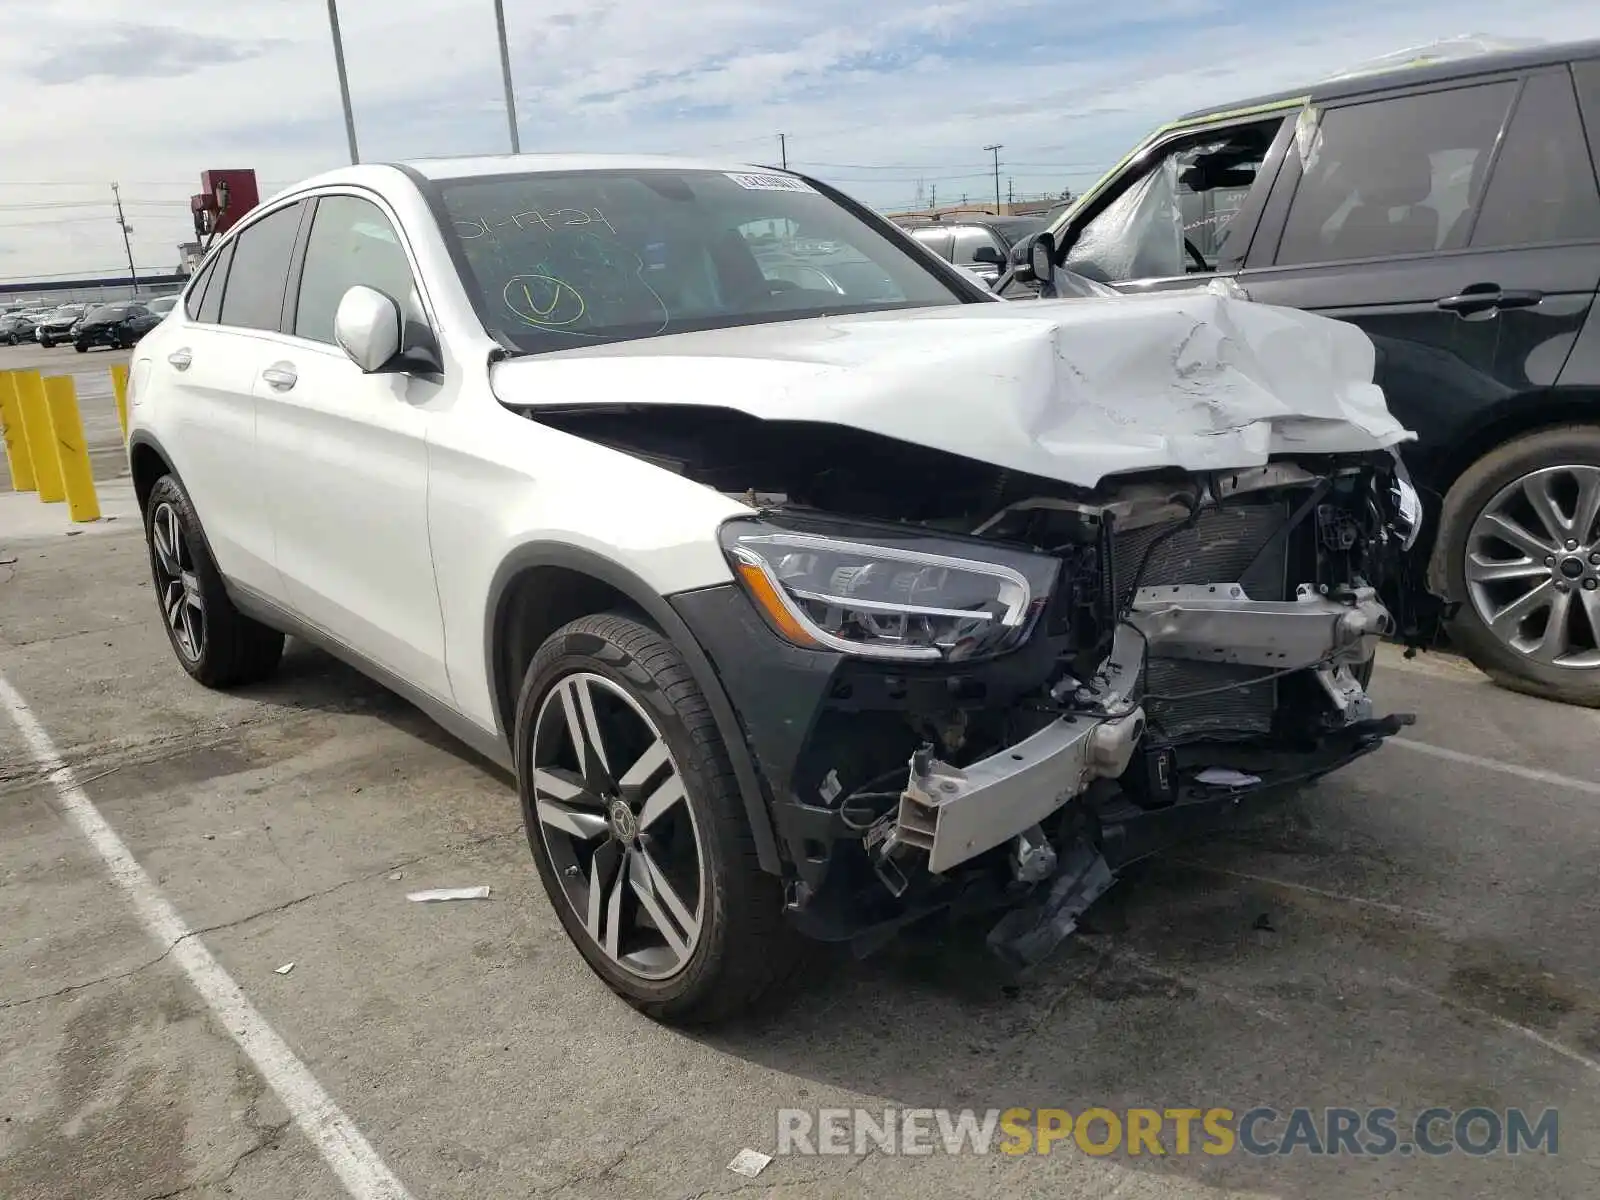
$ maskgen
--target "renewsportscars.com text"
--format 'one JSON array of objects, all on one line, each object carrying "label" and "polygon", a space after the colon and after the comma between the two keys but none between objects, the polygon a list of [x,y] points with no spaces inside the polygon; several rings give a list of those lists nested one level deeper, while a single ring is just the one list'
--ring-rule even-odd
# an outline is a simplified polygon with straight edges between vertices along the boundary
[{"label": "renewsportscars.com text", "polygon": [[1076,1111],[1052,1108],[970,1109],[784,1109],[777,1112],[776,1155],[860,1155],[872,1150],[895,1155],[984,1154],[1025,1155],[1076,1152],[1092,1155],[1295,1155],[1331,1156],[1557,1154],[1559,1147],[1559,1113],[1555,1110],[1428,1107],[1407,1115],[1393,1108],[1302,1107],[1281,1111],[1271,1108],[1090,1108]]}]

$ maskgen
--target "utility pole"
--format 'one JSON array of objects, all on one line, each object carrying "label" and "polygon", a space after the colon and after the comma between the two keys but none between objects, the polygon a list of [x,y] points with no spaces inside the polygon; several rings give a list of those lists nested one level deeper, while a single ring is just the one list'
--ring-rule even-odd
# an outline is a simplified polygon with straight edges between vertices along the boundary
[{"label": "utility pole", "polygon": [[1007,181],[1007,208],[1008,214],[1015,205],[1014,178],[1008,176]]},{"label": "utility pole", "polygon": [[336,0],[328,0],[329,20],[342,103],[351,163],[356,164],[360,162],[339,23]]},{"label": "utility pole", "polygon": [[1001,206],[1000,179],[1000,166],[998,156],[998,151],[1004,147],[1000,144],[994,144],[983,148],[987,151],[992,152],[994,159],[995,202],[997,214]]},{"label": "utility pole", "polygon": [[929,200],[929,206],[930,210],[937,210],[937,183],[935,182],[930,185]]},{"label": "utility pole", "polygon": [[112,182],[111,187],[113,193],[119,227],[121,231],[128,263],[133,294],[136,299],[139,294],[139,289],[133,255],[131,249],[130,230],[125,220],[120,198],[119,184]]},{"label": "utility pole", "polygon": [[780,145],[780,155],[781,165],[783,169],[787,170],[786,138],[786,134],[781,132],[777,134]]},{"label": "utility pole", "polygon": [[503,0],[495,0],[494,9],[498,36],[511,148],[512,154],[520,154],[520,142],[505,20]]}]

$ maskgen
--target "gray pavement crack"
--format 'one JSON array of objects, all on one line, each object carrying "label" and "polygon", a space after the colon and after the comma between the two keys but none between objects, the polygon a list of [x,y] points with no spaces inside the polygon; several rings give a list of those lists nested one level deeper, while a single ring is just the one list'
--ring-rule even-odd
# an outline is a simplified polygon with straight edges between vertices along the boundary
[{"label": "gray pavement crack", "polygon": [[549,1194],[553,1196],[559,1195],[580,1184],[593,1184],[605,1179],[632,1153],[666,1127],[671,1122],[663,1121],[652,1126],[641,1135],[625,1144],[606,1164],[597,1171],[581,1171],[556,1186]]},{"label": "gray pavement crack", "polygon": [[384,877],[393,872],[438,856],[457,852],[494,842],[522,836],[522,830],[498,832],[456,842],[437,850],[392,862],[382,867],[231,920],[188,930],[153,957],[132,968],[64,986],[49,992],[12,1000],[0,1001],[0,1011],[25,1006],[130,977],[162,962],[182,943],[202,935],[235,928],[314,900],[323,898],[345,888]]},{"label": "gray pavement crack", "polygon": [[135,627],[132,622],[122,621],[108,626],[85,629],[77,629],[62,633],[20,640],[3,639],[8,647],[18,649],[34,646],[45,645],[59,641],[120,631]]},{"label": "gray pavement crack", "polygon": [[221,1186],[229,1181],[244,1162],[262,1150],[275,1146],[292,1123],[292,1119],[286,1119],[278,1124],[259,1128],[257,1141],[234,1158],[225,1171],[213,1177],[195,1180],[176,1189],[141,1197],[140,1200],[170,1200],[206,1188]]}]

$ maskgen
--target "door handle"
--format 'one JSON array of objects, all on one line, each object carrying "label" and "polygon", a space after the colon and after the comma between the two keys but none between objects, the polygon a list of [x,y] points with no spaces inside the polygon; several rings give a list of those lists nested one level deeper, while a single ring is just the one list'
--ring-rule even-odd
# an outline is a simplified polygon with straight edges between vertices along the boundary
[{"label": "door handle", "polygon": [[286,391],[294,387],[298,377],[291,363],[281,362],[268,367],[262,373],[262,379],[277,391]]},{"label": "door handle", "polygon": [[189,348],[182,348],[169,354],[168,361],[174,368],[180,371],[188,370],[192,362],[192,354]]},{"label": "door handle", "polygon": [[1507,309],[1531,307],[1538,305],[1543,299],[1543,292],[1527,289],[1503,289],[1491,283],[1471,286],[1459,294],[1442,298],[1435,302],[1437,308],[1465,316]]}]

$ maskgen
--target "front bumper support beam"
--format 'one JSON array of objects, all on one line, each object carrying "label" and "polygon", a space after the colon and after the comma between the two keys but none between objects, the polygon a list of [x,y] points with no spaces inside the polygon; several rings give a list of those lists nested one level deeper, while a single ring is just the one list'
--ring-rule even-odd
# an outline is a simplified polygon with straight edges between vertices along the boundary
[{"label": "front bumper support beam", "polygon": [[1147,658],[1174,658],[1265,667],[1281,672],[1313,669],[1345,726],[1371,719],[1371,705],[1350,668],[1373,658],[1378,641],[1393,629],[1393,620],[1370,587],[1328,597],[1303,584],[1295,601],[1253,601],[1237,583],[1146,588],[1137,593],[1129,617],[1118,628],[1111,653],[1096,679],[1073,693],[1081,712],[1060,717],[1019,742],[962,769],[940,761],[926,747],[914,756],[893,823],[872,841],[881,870],[900,852],[913,848],[927,853],[927,870],[939,875],[1040,825],[1096,780],[1123,776],[1145,731],[1145,712],[1134,700]]},{"label": "front bumper support beam", "polygon": [[1128,620],[1145,636],[1149,656],[1273,668],[1286,671],[1339,662],[1364,662],[1372,657],[1380,640],[1394,630],[1394,622],[1372,588],[1362,588],[1341,597],[1326,597],[1303,584],[1295,601],[1252,601],[1239,584],[1225,584],[1146,587],[1137,591]]}]

